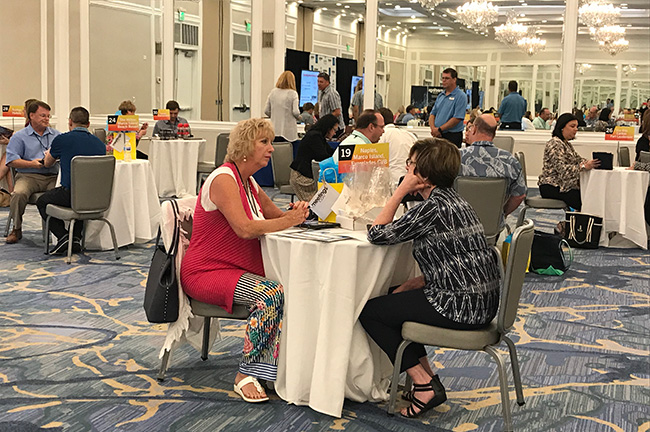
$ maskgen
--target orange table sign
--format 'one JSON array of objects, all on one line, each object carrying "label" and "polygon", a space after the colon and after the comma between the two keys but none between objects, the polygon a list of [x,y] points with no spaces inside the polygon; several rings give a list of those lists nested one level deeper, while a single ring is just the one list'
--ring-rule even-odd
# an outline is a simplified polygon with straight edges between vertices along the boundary
[{"label": "orange table sign", "polygon": [[135,115],[108,115],[108,130],[113,132],[128,131],[138,131],[140,127],[139,124],[139,116]]},{"label": "orange table sign", "polygon": [[605,133],[605,140],[620,141],[634,141],[634,127],[626,126],[615,126],[612,131],[609,127]]},{"label": "orange table sign", "polygon": [[353,164],[366,164],[385,167],[389,167],[389,147],[388,143],[378,143],[376,144],[343,144],[338,147],[339,155],[339,173],[347,173],[351,171]]},{"label": "orange table sign", "polygon": [[24,106],[22,105],[2,105],[2,116],[5,117],[24,117]]},{"label": "orange table sign", "polygon": [[170,110],[168,109],[153,109],[152,111],[154,120],[170,120]]}]

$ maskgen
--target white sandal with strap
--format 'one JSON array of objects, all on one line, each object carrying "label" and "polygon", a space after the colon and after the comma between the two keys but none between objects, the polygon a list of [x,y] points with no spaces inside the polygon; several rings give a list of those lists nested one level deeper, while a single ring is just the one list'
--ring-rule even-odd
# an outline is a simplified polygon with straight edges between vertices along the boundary
[{"label": "white sandal with strap", "polygon": [[249,398],[243,394],[242,388],[248,384],[253,383],[258,393],[262,394],[264,391],[262,387],[255,377],[248,376],[240,381],[239,383],[234,385],[234,391],[245,401],[251,403],[256,403],[268,401],[270,397],[266,396],[258,399]]}]

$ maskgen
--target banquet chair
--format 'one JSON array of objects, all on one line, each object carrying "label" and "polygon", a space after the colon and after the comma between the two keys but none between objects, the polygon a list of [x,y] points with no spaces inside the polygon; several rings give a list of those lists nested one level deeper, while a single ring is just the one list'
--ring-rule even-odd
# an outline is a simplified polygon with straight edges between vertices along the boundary
[{"label": "banquet chair", "polygon": [[273,144],[274,150],[271,155],[271,161],[274,180],[274,187],[280,190],[273,195],[272,199],[279,194],[286,194],[291,196],[291,202],[293,202],[295,197],[295,193],[292,186],[290,184],[290,165],[292,162],[292,154],[293,156],[292,144],[288,142],[275,142]]},{"label": "banquet chair", "polygon": [[[514,384],[518,406],[525,404],[516,349],[515,345],[507,335],[516,320],[518,307],[534,233],[534,226],[532,220],[526,220],[524,224],[514,231],[502,282],[499,309],[495,318],[487,327],[477,330],[456,330],[407,321],[402,326],[402,341],[397,350],[390,392],[390,397],[387,413],[393,415],[403,354],[405,349],[412,343],[416,343],[444,348],[474,351],[483,351],[491,355],[497,364],[499,378],[505,431],[513,431],[510,407],[509,388],[506,365],[499,351],[499,346],[502,341],[506,341],[511,361]],[[492,249],[500,263],[499,251]]]},{"label": "banquet chair", "polygon": [[641,151],[639,154],[639,162],[648,163],[650,163],[650,152],[645,151]]},{"label": "banquet chair", "polygon": [[318,161],[312,160],[311,163],[312,175],[314,180],[318,183],[318,181],[320,173],[320,166]]},{"label": "banquet chair", "polygon": [[502,228],[501,222],[503,218],[503,208],[506,198],[507,180],[502,178],[472,177],[458,176],[454,183],[454,188],[472,207],[478,216],[483,226],[486,238],[489,245],[495,245]]},{"label": "banquet chair", "polygon": [[[28,204],[35,205],[38,200],[45,192],[36,192],[31,195],[28,200]],[[11,227],[12,220],[11,212],[9,212],[7,218],[7,224],[6,222],[4,237],[8,237]],[[46,240],[47,232],[45,228],[45,221],[41,219],[42,237],[44,241]],[[15,185],[15,178],[16,170],[12,167],[10,170]]]},{"label": "banquet chair", "polygon": [[513,137],[509,136],[495,136],[493,140],[494,146],[500,149],[505,150],[512,154],[514,150],[515,141]]},{"label": "banquet chair", "polygon": [[96,128],[93,130],[93,134],[103,142],[101,143],[106,143],[107,135],[106,130],[103,128]]},{"label": "banquet chair", "polygon": [[628,147],[624,146],[618,149],[618,162],[620,167],[629,167],[631,162],[630,161],[630,152]]},{"label": "banquet chair", "polygon": [[[228,313],[222,308],[216,305],[208,304],[198,301],[194,299],[188,298],[192,314],[199,317],[203,317],[202,343],[201,346],[201,358],[203,361],[207,360],[209,351],[212,323],[212,319],[246,320],[249,315],[249,311],[247,307],[240,305],[233,304],[233,308],[232,313]],[[157,378],[160,381],[164,381],[168,367],[172,350],[170,349],[164,351],[160,367]],[[166,218],[173,218],[173,211],[171,211],[171,199],[163,202],[161,211],[162,215],[162,219],[161,227],[168,225]],[[179,235],[185,235],[188,245],[191,238],[192,228],[192,219],[182,222],[182,229]],[[179,208],[190,208],[192,212],[196,201],[195,197],[176,200],[179,204]],[[161,234],[166,245],[172,245],[173,230],[163,230]]]},{"label": "banquet chair", "polygon": [[[566,210],[567,206],[565,202],[561,200],[538,197],[526,197],[524,201],[524,206],[520,211],[518,218],[517,225],[515,226],[520,226],[524,221],[526,212],[529,208],[536,209],[549,209]],[[522,174],[525,180],[526,178],[526,171],[525,156],[523,152],[516,152],[515,157],[520,163],[522,170]]]},{"label": "banquet chair", "polygon": [[[115,158],[111,155],[105,156],[75,156],[71,162],[71,207],[65,207],[48,203],[46,209],[47,217],[45,225],[45,232],[49,234],[49,225],[51,217],[70,222],[68,230],[71,239],[76,221],[100,220],[106,223],[110,230],[116,260],[120,259],[114,227],[105,217],[111,203],[115,166]],[[67,264],[71,263],[72,246],[74,242],[68,241]],[[50,236],[46,234],[45,249],[45,254],[49,254],[49,242]],[[82,238],[82,250],[85,245],[85,234]],[[83,224],[85,229],[88,224]]]},{"label": "banquet chair", "polygon": [[229,133],[222,133],[218,135],[216,140],[215,157],[214,163],[206,162],[199,162],[197,166],[197,196],[203,180],[218,167],[222,164],[225,158],[227,148],[229,140]]}]

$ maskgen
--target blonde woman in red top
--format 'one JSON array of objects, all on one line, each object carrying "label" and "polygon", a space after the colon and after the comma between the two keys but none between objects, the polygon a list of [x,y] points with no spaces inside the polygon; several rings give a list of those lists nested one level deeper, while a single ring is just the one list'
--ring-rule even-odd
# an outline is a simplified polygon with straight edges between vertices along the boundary
[{"label": "blonde woman in red top", "polygon": [[269,400],[256,378],[275,381],[277,372],[277,361],[283,312],[283,286],[277,282],[265,278],[259,238],[263,234],[282,230],[303,222],[309,213],[306,202],[295,203],[292,209],[284,212],[278,208],[257,184],[251,175],[267,165],[273,151],[274,131],[270,121],[261,119],[250,119],[238,123],[231,133],[225,163],[210,175],[200,191],[195,210],[191,241],[181,266],[182,285],[187,295],[201,302],[219,305],[230,313],[234,304],[245,305],[251,309],[244,341],[243,356],[235,382],[235,390],[246,402],[261,402]]}]

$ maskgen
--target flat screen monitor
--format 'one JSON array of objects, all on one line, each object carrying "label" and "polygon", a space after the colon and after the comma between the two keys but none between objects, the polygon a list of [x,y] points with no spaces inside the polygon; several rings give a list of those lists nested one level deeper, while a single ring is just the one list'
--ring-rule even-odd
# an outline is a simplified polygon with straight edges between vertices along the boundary
[{"label": "flat screen monitor", "polygon": [[308,102],[315,104],[318,102],[318,76],[319,72],[315,71],[303,70],[301,73],[300,98],[299,103],[301,107]]},{"label": "flat screen monitor", "polygon": [[428,100],[427,87],[425,86],[419,86],[411,85],[411,105],[412,105],[420,109],[426,108]]},{"label": "flat screen monitor", "polygon": [[351,87],[350,97],[350,101],[352,101],[353,95],[354,95],[356,86],[359,81],[363,79],[363,77],[361,76],[352,76]]}]

